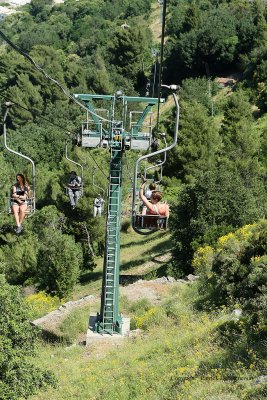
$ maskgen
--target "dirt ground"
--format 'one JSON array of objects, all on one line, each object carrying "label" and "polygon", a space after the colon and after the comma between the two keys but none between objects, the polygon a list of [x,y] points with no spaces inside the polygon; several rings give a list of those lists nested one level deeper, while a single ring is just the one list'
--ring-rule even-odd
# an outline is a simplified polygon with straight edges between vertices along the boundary
[{"label": "dirt ground", "polygon": [[[152,304],[160,304],[162,297],[166,297],[166,296],[177,282],[170,278],[159,278],[151,281],[141,280],[141,279],[129,285],[120,287],[120,295],[125,296],[132,302],[135,302],[144,298],[149,300]],[[93,295],[88,295],[79,300],[68,302],[62,305],[57,309],[42,317],[33,321],[34,324],[39,326],[43,329],[49,331],[55,331],[58,325],[62,323],[72,310],[79,307],[84,307],[88,305],[92,308],[98,308],[100,303],[100,298]]]}]

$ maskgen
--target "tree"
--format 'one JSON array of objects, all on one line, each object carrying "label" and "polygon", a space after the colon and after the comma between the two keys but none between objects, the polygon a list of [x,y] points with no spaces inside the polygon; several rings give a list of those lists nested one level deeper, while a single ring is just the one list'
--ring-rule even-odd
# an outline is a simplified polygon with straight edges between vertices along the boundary
[{"label": "tree", "polygon": [[0,275],[0,375],[0,400],[16,400],[19,398],[27,398],[38,390],[46,388],[50,385],[55,386],[55,380],[53,375],[47,371],[42,371],[38,368],[30,363],[27,358],[35,355],[34,347],[37,335],[37,328],[33,328],[29,320],[29,311],[19,291],[18,287],[8,285],[2,275]]},{"label": "tree", "polygon": [[124,16],[127,18],[130,17],[141,15],[149,16],[151,10],[151,6],[152,0],[130,0],[129,2],[128,0],[128,5]]},{"label": "tree", "polygon": [[238,91],[230,97],[226,106],[224,116],[221,127],[220,132],[222,140],[222,149],[221,154],[223,158],[229,160],[228,167],[238,171],[245,177],[259,172],[258,156],[261,144],[260,137],[260,132],[252,129],[252,122],[253,122],[251,106],[246,95],[243,91]]},{"label": "tree", "polygon": [[7,91],[7,96],[17,103],[23,107],[17,107],[15,111],[13,106],[10,113],[12,121],[12,126],[17,128],[24,124],[33,120],[33,117],[31,111],[33,107],[42,111],[43,107],[43,101],[41,96],[39,92],[39,88],[31,83],[27,74],[22,74],[17,77],[16,86],[10,86]]},{"label": "tree", "polygon": [[27,232],[16,241],[3,246],[3,251],[5,259],[5,269],[4,271],[8,282],[14,284],[28,284],[35,280],[36,275],[37,255],[39,245],[37,236]]},{"label": "tree", "polygon": [[176,7],[171,7],[170,11],[171,15],[171,18],[167,19],[166,24],[166,33],[168,36],[172,36],[179,37],[179,36],[181,32],[185,17],[186,11],[186,4],[185,0],[178,0],[177,3]]},{"label": "tree", "polygon": [[266,12],[266,7],[265,3],[260,0],[254,0],[252,4],[254,15],[254,19],[257,29],[257,33],[256,38],[258,46],[259,45],[264,44],[266,43],[267,33]]},{"label": "tree", "polygon": [[52,7],[52,0],[32,0],[30,4],[30,13],[35,17],[37,21],[45,20],[47,18]]},{"label": "tree", "polygon": [[[212,102],[211,96],[214,96],[216,94],[217,90],[216,84],[212,81],[209,83],[205,77],[200,77],[196,78],[192,78],[186,79],[182,81],[182,87],[180,93],[180,97],[185,101],[196,101],[204,106],[210,114],[211,108],[211,100]],[[209,84],[210,86],[210,94],[209,91]]]},{"label": "tree", "polygon": [[75,243],[74,238],[65,234],[45,228],[43,231],[43,235],[41,247],[37,257],[38,273],[41,289],[43,289],[62,298],[70,294],[78,280],[79,274],[79,266],[83,263],[81,247]]},{"label": "tree", "polygon": [[195,101],[189,102],[181,102],[181,109],[182,109],[179,127],[178,144],[175,158],[168,157],[166,164],[166,169],[172,171],[171,176],[174,175],[186,182],[193,181],[199,171],[206,171],[210,169],[215,165],[216,159],[216,155],[220,147],[220,141],[218,131],[215,126],[212,119],[209,118],[207,114],[207,110],[200,104]]},{"label": "tree", "polygon": [[151,34],[139,24],[134,25],[134,26],[124,30],[120,28],[116,31],[115,35],[110,42],[109,55],[111,62],[119,73],[134,81],[136,80],[136,76],[144,70],[144,60],[150,59],[150,54],[149,49],[151,42]]},{"label": "tree", "polygon": [[179,202],[173,210],[173,214],[171,222],[171,229],[175,246],[175,253],[176,257],[175,262],[177,276],[182,276],[193,271],[191,263],[194,252],[198,247],[208,244],[213,244],[218,237],[246,224],[252,223],[259,218],[265,217],[267,209],[265,182],[259,178],[254,177],[244,180],[238,171],[232,171],[227,169],[224,164],[212,170],[200,173],[194,184],[185,186],[179,198]]},{"label": "tree", "polygon": [[177,54],[185,67],[191,70],[200,71],[204,69],[204,63],[206,62],[214,67],[214,69],[221,70],[230,64],[235,61],[236,47],[238,40],[236,29],[236,19],[228,9],[220,7],[201,14],[201,22],[199,26],[181,34],[177,46]]},{"label": "tree", "polygon": [[94,59],[90,62],[92,62],[92,67],[90,70],[90,76],[88,73],[88,79],[90,87],[97,93],[106,93],[108,94],[113,91],[113,86],[110,81],[110,76],[106,67],[104,59],[101,55],[100,52],[97,51],[94,56]]},{"label": "tree", "polygon": [[201,21],[199,5],[194,1],[192,1],[188,6],[188,7],[185,13],[185,16],[183,24],[182,29],[183,32],[187,32],[193,29],[196,29],[200,27]]}]

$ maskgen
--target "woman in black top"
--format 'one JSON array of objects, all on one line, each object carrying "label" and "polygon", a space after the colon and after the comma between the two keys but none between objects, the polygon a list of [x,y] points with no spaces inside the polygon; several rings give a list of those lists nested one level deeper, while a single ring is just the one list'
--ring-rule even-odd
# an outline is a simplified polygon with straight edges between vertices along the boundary
[{"label": "woman in black top", "polygon": [[16,184],[12,186],[11,204],[11,208],[15,218],[16,224],[15,232],[20,234],[23,228],[22,225],[27,207],[28,189],[28,185],[25,176],[22,174],[17,174],[16,177]]}]

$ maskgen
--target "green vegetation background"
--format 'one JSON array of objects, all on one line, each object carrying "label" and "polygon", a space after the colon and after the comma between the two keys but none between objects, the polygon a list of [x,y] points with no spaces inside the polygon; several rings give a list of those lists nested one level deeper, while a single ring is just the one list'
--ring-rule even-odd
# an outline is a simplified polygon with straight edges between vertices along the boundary
[{"label": "green vegetation background", "polygon": [[[254,378],[267,375],[264,361],[266,346],[266,226],[266,195],[267,91],[266,2],[259,0],[201,1],[169,0],[167,5],[166,42],[164,50],[163,82],[181,84],[180,99],[181,113],[178,146],[168,154],[162,184],[171,207],[170,229],[173,258],[163,272],[181,278],[197,269],[202,278],[195,289],[184,289],[185,295],[178,299],[174,293],[169,301],[172,307],[189,307],[195,326],[201,328],[197,321],[208,311],[219,309],[218,314],[208,316],[207,329],[211,329],[213,341],[204,333],[200,348],[208,352],[191,364],[188,353],[182,366],[180,355],[170,350],[179,345],[175,341],[166,347],[166,370],[156,357],[150,360],[157,366],[145,384],[140,367],[148,368],[141,356],[134,361],[136,368],[124,368],[126,375],[116,376],[118,398],[147,398],[149,390],[158,382],[151,398],[182,398],[182,393],[189,398],[233,398],[261,399],[266,395],[266,384],[250,385]],[[92,217],[92,203],[97,191],[92,184],[93,171],[97,184],[106,188],[109,162],[109,150],[97,149],[90,150],[72,146],[85,118],[84,112],[24,57],[2,41],[0,48],[0,105],[4,116],[6,100],[14,102],[7,120],[8,142],[11,147],[29,156],[37,163],[37,213],[25,222],[25,233],[17,238],[13,233],[13,221],[6,213],[6,199],[17,172],[24,172],[31,181],[30,168],[26,163],[8,153],[1,142],[0,154],[1,184],[0,269],[3,278],[1,286],[8,299],[10,284],[20,287],[34,287],[42,298],[55,303],[72,298],[82,293],[86,284],[93,286],[100,276],[101,250],[104,240],[104,218],[97,225]],[[57,5],[48,0],[33,0],[19,11],[0,23],[1,31],[23,51],[29,54],[44,70],[72,93],[95,93],[112,94],[119,89],[128,95],[143,95],[152,90],[159,40],[150,29],[154,23],[155,9],[160,14],[158,3],[148,0],[122,1],[68,1]],[[1,365],[7,365],[0,374],[2,388],[0,399],[17,399],[18,395],[26,397],[36,390],[54,382],[48,372],[37,387],[32,378],[23,394],[11,385],[15,370],[18,383],[31,374],[31,366],[23,368],[27,350],[1,358]],[[70,156],[85,165],[84,194],[76,211],[71,212],[64,189],[69,171],[73,168],[64,157],[66,139],[68,140]],[[169,314],[167,305],[163,310],[144,309],[144,321],[152,314],[152,323],[148,330],[158,344],[164,324],[171,333],[178,329],[181,309]],[[128,207],[135,154],[128,152],[124,171],[123,196],[125,227],[130,219]],[[161,116],[160,127],[170,137],[174,128],[174,110],[167,106]],[[5,350],[16,344],[16,334],[7,336],[10,329],[10,320],[1,324],[0,343]],[[95,398],[112,395],[112,388],[95,373]],[[243,310],[241,322],[226,321],[222,329],[216,316],[227,315],[235,308]],[[254,224],[251,235],[235,238],[235,231]],[[2,307],[2,316],[9,315],[14,319],[13,311],[8,300]],[[121,388],[129,378],[130,369],[135,375],[135,387]],[[229,77],[228,86],[220,87],[216,77]],[[152,343],[143,358],[148,361],[154,352]],[[225,248],[217,247],[221,237],[227,237]],[[213,345],[220,350],[213,356],[207,356]],[[205,392],[203,381],[212,381],[212,387]],[[82,348],[74,348],[74,357],[80,357]],[[180,326],[185,336],[190,322]],[[114,354],[114,363],[125,363]],[[202,250],[208,258],[197,258]],[[145,347],[150,341],[139,339]],[[168,384],[163,383],[160,376],[165,376]],[[191,303],[187,291],[193,292]],[[57,351],[64,355],[64,346]],[[173,332],[166,340],[176,337]],[[29,341],[33,340],[29,329]],[[108,370],[108,363],[102,365]]]}]

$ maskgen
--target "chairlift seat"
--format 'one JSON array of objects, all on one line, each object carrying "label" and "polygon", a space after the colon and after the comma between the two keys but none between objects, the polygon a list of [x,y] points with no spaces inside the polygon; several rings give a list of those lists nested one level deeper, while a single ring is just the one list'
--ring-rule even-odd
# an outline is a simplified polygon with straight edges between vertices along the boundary
[{"label": "chairlift seat", "polygon": [[136,215],[135,218],[134,222],[135,228],[142,230],[142,229],[157,230],[166,230],[167,228],[168,217],[164,216],[156,215]]},{"label": "chairlift seat", "polygon": [[102,138],[102,123],[96,123],[92,120],[89,120],[89,121],[82,123],[82,142],[81,140],[82,147],[96,147],[100,146]]},{"label": "chairlift seat", "polygon": [[131,139],[131,146],[130,146],[132,150],[148,150],[150,147],[151,143],[151,139],[150,135],[146,134],[141,134],[136,137],[132,136]]},{"label": "chairlift seat", "polygon": [[[30,216],[35,212],[35,208],[34,206],[35,202],[34,201],[34,197],[32,196],[27,198],[27,208],[25,212],[25,218],[26,216]],[[7,204],[8,214],[13,214],[11,203],[12,199],[13,198],[9,197],[7,199]]]},{"label": "chairlift seat", "polygon": [[96,147],[100,146],[101,140],[101,135],[97,132],[86,130],[84,130],[82,134],[82,143],[81,141],[82,147]]}]

